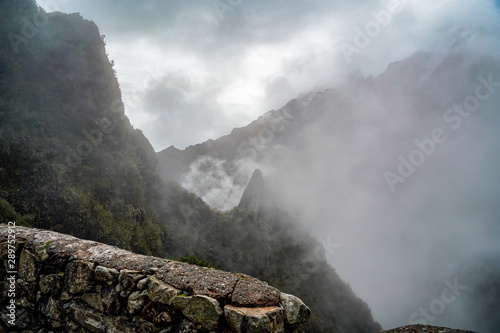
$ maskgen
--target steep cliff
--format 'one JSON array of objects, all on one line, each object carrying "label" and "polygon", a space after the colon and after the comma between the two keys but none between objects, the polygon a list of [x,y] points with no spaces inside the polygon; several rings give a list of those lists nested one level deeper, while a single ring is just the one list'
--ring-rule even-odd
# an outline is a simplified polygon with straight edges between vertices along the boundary
[{"label": "steep cliff", "polygon": [[[361,332],[375,332],[380,328],[373,319],[369,309],[322,259],[320,264],[314,261],[314,272],[308,267],[309,260],[323,248],[285,212],[277,208],[256,206],[253,212],[246,212],[247,207],[238,207],[226,212],[213,210],[197,196],[171,181],[161,181],[156,171],[157,160],[152,147],[140,131],[133,128],[125,115],[117,80],[105,51],[105,43],[95,24],[77,14],[47,13],[37,7],[33,0],[0,2],[0,159],[0,222],[16,221],[17,225],[46,229],[112,245],[138,253],[173,258],[187,257],[194,262],[207,262],[224,270],[249,274],[291,293],[295,290],[313,301],[313,314],[308,325],[308,332],[348,332],[352,327]],[[310,293],[309,285],[321,287],[321,294]],[[32,27],[36,28],[30,35],[25,33]]]},{"label": "steep cliff", "polygon": [[257,169],[253,173],[243,194],[238,206],[242,209],[250,213],[257,214],[261,207],[268,203],[269,197],[266,189],[264,180],[263,175],[261,170]]},{"label": "steep cliff", "polygon": [[125,115],[118,83],[105,51],[105,44],[96,25],[76,14],[46,13],[37,7],[34,1],[1,1],[0,6],[1,24],[0,31],[0,183],[0,222],[12,220],[36,227],[55,230],[116,245],[139,252],[161,254],[161,232],[156,223],[154,205],[158,181],[155,170],[157,162],[152,147],[140,131],[133,129]]},{"label": "steep cliff", "polygon": [[[245,128],[237,129],[224,137],[179,150],[171,148],[157,154],[159,160],[166,159],[172,151],[186,165],[159,163],[159,171],[163,177],[177,179],[187,188],[201,196],[213,207],[228,209],[227,193],[244,193],[246,183],[255,168],[263,169],[275,198],[290,212],[325,236],[330,235],[350,248],[336,252],[330,259],[341,274],[371,305],[377,318],[387,327],[413,322],[411,315],[416,309],[434,299],[444,280],[457,276],[469,286],[460,301],[435,318],[434,325],[461,327],[483,332],[497,332],[500,308],[499,270],[493,259],[499,257],[499,248],[488,245],[498,243],[499,234],[498,223],[499,207],[490,200],[499,197],[499,143],[500,67],[497,53],[483,46],[479,40],[461,43],[445,54],[418,52],[406,59],[391,64],[378,77],[352,78],[333,88],[298,98],[275,111],[270,111]],[[224,181],[201,182],[199,175],[207,169]],[[366,275],[366,266],[374,267],[370,274]],[[419,322],[426,323],[426,318],[419,316]],[[409,288],[393,288],[402,284]]]},{"label": "steep cliff", "polygon": [[320,244],[300,223],[281,208],[269,193],[264,176],[260,170],[255,170],[238,206],[227,212],[218,214],[215,218],[205,220],[202,228],[193,228],[190,243],[196,244],[189,253],[195,256],[215,263],[225,270],[242,271],[265,281],[288,293],[296,295],[307,303],[312,312],[310,320],[303,327],[304,331],[317,333],[346,332],[379,332],[381,327],[373,318],[369,306],[353,292],[350,286],[341,279],[335,270],[328,264],[327,259],[335,249],[334,244]]}]

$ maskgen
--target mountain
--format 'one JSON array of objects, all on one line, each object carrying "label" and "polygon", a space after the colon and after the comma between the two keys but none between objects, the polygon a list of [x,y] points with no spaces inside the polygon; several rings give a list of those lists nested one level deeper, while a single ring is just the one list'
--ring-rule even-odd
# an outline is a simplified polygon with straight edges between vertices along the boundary
[{"label": "mountain", "polygon": [[248,184],[242,196],[238,207],[248,212],[253,213],[258,212],[262,206],[263,206],[267,203],[268,196],[263,176],[261,170],[256,169],[252,175]]},{"label": "mountain", "polygon": [[[158,153],[158,172],[162,178],[176,181],[216,209],[229,210],[238,204],[255,169],[262,170],[271,197],[284,209],[314,230],[319,239],[335,239],[341,246],[328,259],[359,295],[369,303],[376,317],[384,327],[396,327],[406,323],[416,323],[460,327],[474,331],[495,332],[499,324],[495,314],[500,310],[500,271],[492,259],[500,257],[498,218],[500,211],[493,198],[500,198],[499,155],[500,62],[497,54],[490,51],[488,41],[474,39],[456,44],[446,53],[417,52],[406,59],[389,64],[386,70],[375,77],[352,76],[337,86],[298,97],[277,110],[267,112],[246,127],[235,129],[225,136],[179,150],[172,147]],[[441,298],[438,294],[454,281],[467,287],[454,301],[427,318],[418,312]]]},{"label": "mountain", "polygon": [[[133,128],[125,115],[118,82],[105,50],[105,42],[96,25],[77,14],[46,13],[31,0],[3,1],[0,6],[0,223],[14,220],[20,225],[52,230],[129,249],[137,253],[175,258],[251,275],[298,296],[307,302],[313,313],[305,332],[379,332],[381,326],[374,321],[368,305],[358,297],[325,260],[324,249],[299,222],[284,211],[264,189],[269,187],[262,174],[257,171],[244,196],[235,192],[236,207],[224,212],[213,209],[198,196],[188,191],[172,180],[162,180],[157,171],[158,160],[150,144],[141,131]],[[246,178],[232,182],[238,186],[247,187]],[[232,133],[245,139],[246,130],[236,130]],[[184,166],[186,158],[179,156],[177,162]],[[227,138],[223,143],[231,145],[232,138]],[[256,123],[253,132],[263,127]]]},{"label": "mountain", "polygon": [[[245,166],[237,162],[241,160],[249,160],[264,164],[272,162],[280,158],[281,149],[294,150],[302,148],[309,143],[307,139],[312,130],[327,132],[325,140],[337,135],[335,131],[339,125],[345,127],[352,125],[355,108],[362,98],[370,99],[379,94],[384,94],[385,99],[401,99],[400,93],[406,90],[415,92],[434,75],[434,79],[440,71],[442,75],[446,66],[461,66],[465,60],[461,55],[451,54],[444,59],[439,55],[426,52],[418,52],[404,60],[389,64],[388,69],[375,78],[353,75],[341,86],[335,88],[311,92],[290,101],[280,109],[269,111],[245,127],[233,129],[231,133],[216,139],[193,145],[181,150],[171,146],[157,153],[159,174],[164,179],[182,182],[184,178],[189,178],[192,167],[198,167],[196,161],[206,156],[223,161],[225,172],[237,178],[238,174],[244,173],[247,182],[251,174],[242,170]],[[406,102],[415,103],[412,96],[407,96]],[[192,190],[201,190],[194,186]]]},{"label": "mountain", "polygon": [[13,219],[34,227],[50,229],[113,244],[139,252],[159,254],[161,250],[161,231],[154,220],[154,188],[158,182],[155,170],[157,162],[153,150],[141,131],[133,129],[125,115],[118,83],[105,51],[105,43],[94,23],[85,20],[77,14],[45,13],[32,1],[1,1],[2,37],[0,47],[0,73],[1,81],[0,110],[0,182],[2,186],[0,192],[1,222]]},{"label": "mountain", "polygon": [[[325,106],[324,99],[314,92],[302,98],[292,100],[279,110],[272,110],[266,113],[245,127],[233,129],[231,133],[215,140],[209,140],[203,143],[190,146],[183,150],[171,146],[157,153],[158,161],[158,173],[165,179],[177,181],[181,181],[183,175],[189,171],[189,166],[200,157],[207,155],[228,161],[234,161],[246,157],[254,159],[263,158],[268,151],[268,143],[272,142],[274,146],[287,142],[289,137],[294,136],[295,131],[316,118],[322,113]],[[233,165],[227,165],[228,172],[237,168]],[[327,95],[331,92],[327,91],[319,94],[320,95]]]}]

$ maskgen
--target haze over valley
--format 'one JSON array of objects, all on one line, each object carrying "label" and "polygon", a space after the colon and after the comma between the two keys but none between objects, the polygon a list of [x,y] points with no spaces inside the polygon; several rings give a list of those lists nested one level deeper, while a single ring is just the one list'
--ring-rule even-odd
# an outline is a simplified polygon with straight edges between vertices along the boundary
[{"label": "haze over valley", "polygon": [[312,309],[311,319],[301,328],[306,332],[372,332],[415,324],[442,326],[485,333],[498,331],[500,306],[500,175],[500,9],[497,1],[308,1],[147,1],[6,1],[1,1],[0,96],[0,223],[15,220],[20,225],[57,231],[110,244],[139,253],[165,257],[252,275],[300,298]]}]

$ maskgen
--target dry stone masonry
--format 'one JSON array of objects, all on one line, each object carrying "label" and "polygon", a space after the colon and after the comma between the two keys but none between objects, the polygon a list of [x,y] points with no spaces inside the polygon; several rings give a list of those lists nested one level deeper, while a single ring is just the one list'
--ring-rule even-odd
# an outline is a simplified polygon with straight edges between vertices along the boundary
[{"label": "dry stone masonry", "polygon": [[[50,231],[21,227],[10,228],[15,231],[15,246],[10,248],[11,257],[15,247],[15,270],[9,264],[9,228],[1,223],[0,228],[0,255],[2,259],[0,274],[0,332],[159,332],[163,333],[220,332],[301,332],[298,325],[308,320],[310,309],[297,297],[283,293],[261,281],[246,275],[230,273],[160,258],[135,254],[115,247]],[[16,276],[14,285],[9,278],[14,270]],[[15,316],[15,326],[12,326],[12,312]],[[12,294],[12,285],[16,288]]]}]

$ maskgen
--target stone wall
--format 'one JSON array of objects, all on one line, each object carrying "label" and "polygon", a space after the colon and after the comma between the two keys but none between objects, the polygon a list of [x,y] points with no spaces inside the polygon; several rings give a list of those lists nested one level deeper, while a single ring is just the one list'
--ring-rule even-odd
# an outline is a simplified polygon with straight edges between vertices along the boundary
[{"label": "stone wall", "polygon": [[9,226],[2,224],[0,228],[0,255],[2,259],[0,274],[0,332],[159,332],[163,333],[214,332],[301,332],[298,325],[306,321],[310,314],[309,308],[297,297],[283,293],[261,281],[243,274],[235,274],[155,257],[140,255],[111,246],[45,230]]}]

